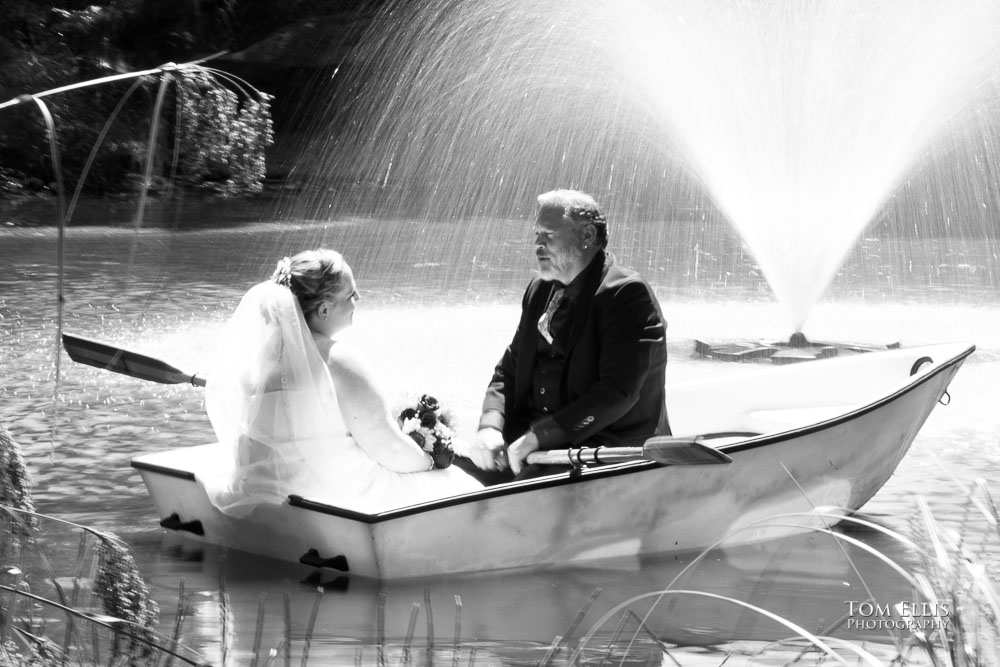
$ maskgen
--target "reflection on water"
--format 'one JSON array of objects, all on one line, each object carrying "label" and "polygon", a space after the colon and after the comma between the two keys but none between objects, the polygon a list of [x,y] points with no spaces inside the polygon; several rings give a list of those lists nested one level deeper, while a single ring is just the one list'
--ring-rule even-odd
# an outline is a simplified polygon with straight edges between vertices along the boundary
[{"label": "reflection on water", "polygon": [[[856,639],[889,640],[888,634],[846,628],[847,601],[911,599],[906,583],[872,555],[845,543],[841,552],[830,536],[817,534],[788,538],[776,543],[716,551],[697,563],[692,554],[631,561],[594,562],[590,567],[559,571],[527,571],[460,576],[434,580],[380,582],[326,573],[318,583],[326,588],[319,598],[309,568],[182,543],[174,538],[139,545],[140,553],[149,557],[144,567],[153,582],[169,584],[180,574],[198,601],[192,610],[189,633],[195,643],[210,652],[220,652],[223,621],[240,628],[255,627],[263,604],[263,646],[278,646],[287,637],[283,607],[286,594],[292,600],[292,638],[301,648],[314,604],[319,606],[311,655],[343,658],[359,651],[398,651],[408,643],[415,651],[456,651],[467,656],[473,649],[490,665],[488,655],[505,663],[534,663],[561,637],[566,654],[578,645],[600,654],[611,640],[651,644],[651,634],[683,651],[721,652],[720,645],[735,641],[773,641],[788,636],[788,630],[761,614],[729,601],[686,594],[649,595],[665,590],[696,591],[736,599],[790,619],[808,631]],[[912,558],[886,536],[868,530],[852,534],[905,563]],[[226,620],[220,614],[219,590],[226,590],[230,607]],[[249,647],[245,638],[237,644],[244,652]]]},{"label": "reflection on water", "polygon": [[[67,331],[138,349],[191,372],[209,369],[214,335],[245,289],[268,275],[280,256],[319,244],[340,248],[355,268],[362,297],[350,337],[371,359],[393,402],[403,404],[422,392],[435,393],[458,414],[460,432],[474,428],[482,392],[497,358],[513,332],[521,292],[532,271],[526,221],[508,221],[494,238],[477,238],[474,227],[404,221],[347,220],[343,222],[256,224],[245,228],[179,231],[73,228],[68,233],[64,322]],[[309,569],[229,553],[221,566],[219,552],[165,541],[130,458],[141,453],[208,441],[212,436],[198,387],[152,384],[73,364],[63,355],[55,398],[55,233],[47,228],[0,231],[0,419],[26,450],[40,511],[115,532],[131,543],[168,620],[176,607],[177,582],[186,580],[191,616],[187,628],[192,643],[210,654],[221,650],[220,583],[229,597],[227,628],[234,652],[251,651],[260,595],[265,592],[265,645],[278,646],[285,637],[284,596],[290,594],[291,634],[298,656],[314,604],[314,583],[303,585]],[[967,339],[979,346],[950,387],[951,405],[937,407],[893,478],[864,509],[895,529],[906,529],[914,494],[926,496],[936,516],[950,525],[984,529],[982,520],[969,517],[962,487],[978,477],[995,480],[1000,469],[995,381],[1000,367],[1000,315],[990,250],[956,240],[931,241],[907,249],[906,270],[882,258],[894,246],[874,239],[860,243],[826,302],[815,310],[806,332],[811,338],[879,345],[898,340],[907,345]],[[475,649],[477,665],[538,663],[557,636],[568,636],[564,651],[593,628],[598,645],[614,636],[621,613],[594,627],[615,606],[668,584],[691,559],[672,558],[638,562],[618,562],[564,572],[503,573],[384,585],[355,578],[339,583],[326,574],[310,655],[331,662],[375,662],[380,641],[392,662],[399,662],[408,634],[415,654],[432,641],[437,661],[468,660]],[[730,240],[696,246],[655,229],[623,229],[614,238],[619,259],[651,277],[669,321],[670,379],[740,372],[746,367],[692,358],[692,340],[787,339],[780,314],[750,259]],[[842,619],[847,601],[867,597],[857,576],[834,541],[814,534],[764,546],[712,554],[677,585],[729,596],[791,616],[809,630],[822,630]],[[685,646],[712,646],[735,639],[769,640],[789,634],[744,608],[712,599],[664,598],[647,619],[653,634]],[[866,553],[851,549],[859,571],[879,600],[909,599],[909,590]],[[77,538],[55,535],[45,544],[55,563],[73,564]],[[899,548],[873,532],[852,535],[912,562]],[[630,616],[619,636],[655,645]],[[836,632],[848,639],[866,636],[841,624]],[[628,607],[642,617],[651,607],[647,599]],[[573,623],[598,588],[599,592],[578,623]]]}]

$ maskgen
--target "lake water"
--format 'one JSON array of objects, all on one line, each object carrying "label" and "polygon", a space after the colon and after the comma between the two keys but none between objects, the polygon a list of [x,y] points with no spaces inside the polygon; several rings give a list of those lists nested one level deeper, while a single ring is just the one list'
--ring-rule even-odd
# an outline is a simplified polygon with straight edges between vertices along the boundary
[{"label": "lake water", "polygon": [[[280,256],[320,244],[340,249],[354,268],[362,297],[349,338],[369,355],[393,403],[404,404],[425,391],[436,395],[459,416],[459,431],[469,434],[493,366],[512,335],[522,290],[532,273],[528,220],[445,222],[355,219],[258,221],[238,203],[216,202],[202,217],[187,215],[175,232],[169,219],[137,232],[120,225],[70,227],[66,237],[63,330],[141,351],[192,372],[208,369],[215,334],[247,288],[268,276]],[[265,610],[262,633],[265,650],[290,637],[295,658],[303,653],[316,585],[301,583],[309,569],[196,546],[163,534],[131,459],[138,454],[211,440],[200,388],[153,384],[75,364],[62,354],[56,384],[57,234],[50,226],[7,226],[0,233],[0,419],[26,451],[39,511],[117,534],[133,546],[140,567],[162,609],[162,630],[172,626],[180,580],[187,592],[185,642],[214,662],[247,663],[253,647],[259,606]],[[995,257],[989,243],[931,238],[913,246],[874,237],[862,240],[810,320],[805,333],[812,339],[881,346],[967,341],[978,346],[949,389],[951,404],[936,407],[898,471],[863,511],[888,527],[907,532],[917,496],[924,496],[940,522],[978,535],[991,533],[984,520],[968,512],[967,486],[983,477],[996,494],[1000,460],[996,381],[1000,376],[1000,318]],[[592,629],[605,638],[614,634],[619,616],[600,621],[615,606],[667,585],[691,560],[690,556],[618,561],[565,571],[494,573],[415,582],[379,583],[355,577],[325,581],[308,653],[317,664],[534,664],[543,660],[557,636],[568,646]],[[787,340],[786,318],[737,241],[683,221],[612,229],[617,259],[642,271],[658,291],[669,325],[669,380],[745,371],[748,366],[696,358],[693,341]],[[716,551],[685,575],[679,587],[729,596],[772,611],[818,632],[845,616],[848,602],[867,599],[866,585],[878,599],[895,603],[913,597],[908,587],[869,554],[820,535],[807,535],[761,545]],[[762,616],[735,604],[691,596],[660,602],[646,623],[663,641],[679,644],[683,664],[718,664],[735,642],[766,642],[792,634]],[[57,569],[73,567],[77,535],[50,525],[41,544]],[[635,639],[625,664],[660,664],[660,651],[631,618],[620,636]],[[850,535],[912,565],[916,559],[874,530],[853,530]],[[888,641],[885,633],[847,628],[842,622],[833,633],[846,639]],[[996,533],[976,545],[996,558]],[[638,599],[631,607],[641,616],[652,603]],[[284,616],[287,594],[291,626],[286,635]],[[0,223],[17,216],[8,208]],[[214,227],[198,225],[210,215]]]}]

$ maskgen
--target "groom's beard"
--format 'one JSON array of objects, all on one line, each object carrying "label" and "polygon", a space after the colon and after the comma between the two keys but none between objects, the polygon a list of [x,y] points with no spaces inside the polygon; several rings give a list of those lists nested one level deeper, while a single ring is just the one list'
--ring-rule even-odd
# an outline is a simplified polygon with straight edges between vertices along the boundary
[{"label": "groom's beard", "polygon": [[540,277],[545,280],[553,280],[562,275],[566,275],[573,265],[581,259],[583,255],[583,249],[578,245],[574,245],[563,249],[555,250],[550,249],[546,255],[550,261],[544,262],[539,262]]}]

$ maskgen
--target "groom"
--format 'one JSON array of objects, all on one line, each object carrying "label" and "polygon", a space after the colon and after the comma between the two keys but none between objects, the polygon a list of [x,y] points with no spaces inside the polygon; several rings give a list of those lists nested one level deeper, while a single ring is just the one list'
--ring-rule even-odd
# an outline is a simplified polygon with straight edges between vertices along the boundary
[{"label": "groom", "polygon": [[520,322],[512,340],[495,369],[485,396],[478,434],[470,446],[469,458],[480,470],[478,476],[489,484],[547,473],[536,466],[526,466],[526,457],[533,451],[584,445],[639,445],[649,436],[670,434],[664,398],[666,353],[665,334],[666,325],[653,290],[636,272],[618,266],[605,249],[608,239],[606,219],[593,198],[579,191],[557,190],[540,195],[534,230],[534,248],[541,275],[530,282],[523,298]]}]

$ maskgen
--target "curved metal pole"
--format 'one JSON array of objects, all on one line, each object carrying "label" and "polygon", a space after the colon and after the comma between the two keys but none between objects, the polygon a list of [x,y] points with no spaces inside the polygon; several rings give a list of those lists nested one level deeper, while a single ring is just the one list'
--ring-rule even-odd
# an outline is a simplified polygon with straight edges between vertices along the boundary
[{"label": "curved metal pole", "polygon": [[57,243],[57,323],[55,343],[55,380],[53,392],[53,418],[50,423],[50,456],[55,452],[55,431],[57,427],[59,415],[59,393],[61,364],[60,343],[63,323],[64,295],[63,289],[65,258],[65,231],[66,217],[65,190],[54,120],[46,104],[39,97],[30,96],[30,100],[34,101],[40,110],[46,124],[52,167],[56,181],[59,213]]}]

